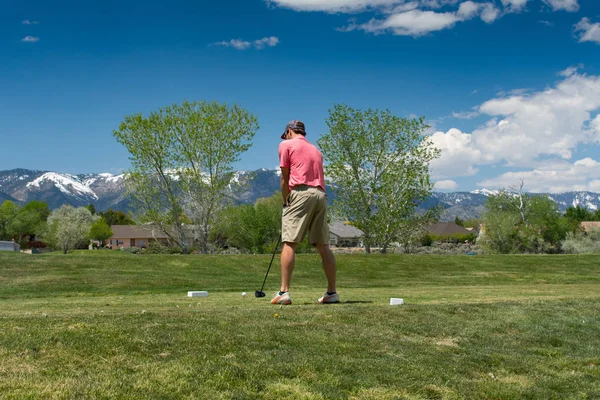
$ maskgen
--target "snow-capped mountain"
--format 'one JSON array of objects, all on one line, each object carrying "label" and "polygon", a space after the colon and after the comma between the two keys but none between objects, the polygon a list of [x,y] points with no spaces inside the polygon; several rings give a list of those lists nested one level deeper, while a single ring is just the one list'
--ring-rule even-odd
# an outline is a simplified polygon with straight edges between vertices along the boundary
[{"label": "snow-capped mountain", "polygon": [[[439,193],[434,193],[433,198],[437,199],[445,208],[442,218],[444,220],[453,220],[457,216],[462,219],[478,218],[484,210],[487,197],[499,194],[499,190],[480,189],[469,192]],[[592,210],[597,210],[600,206],[600,194],[591,192],[575,192],[555,193],[533,193],[530,195],[548,195],[549,198],[556,202],[560,210],[563,212],[570,206],[574,207],[578,206]]]},{"label": "snow-capped mountain", "polygon": [[559,206],[563,210],[570,206],[578,206],[592,210],[598,210],[600,206],[600,194],[591,192],[567,192],[569,193],[553,194],[548,194],[549,198],[555,201]]},{"label": "snow-capped mountain", "polygon": [[[74,175],[56,172],[16,169],[0,172],[0,203],[6,200],[17,201],[25,203],[34,200],[46,201],[51,209],[57,208],[64,204],[70,204],[74,206],[84,206],[92,203],[98,211],[110,208],[126,211],[129,206],[129,201],[125,196],[124,176],[106,173]],[[481,189],[470,192],[454,192],[448,193],[434,192],[432,196],[422,203],[420,207],[425,208],[440,205],[445,209],[442,220],[453,220],[457,216],[462,219],[478,218],[484,210],[488,196],[498,194],[496,190]],[[239,203],[251,203],[262,197],[268,197],[279,191],[280,179],[279,170],[260,169],[255,171],[238,171],[234,173],[230,186],[230,190]],[[581,206],[596,211],[600,206],[600,194],[589,192],[568,192],[559,194],[548,194],[550,198],[556,201],[562,211],[571,206]],[[330,191],[329,200],[334,199],[334,193]]]},{"label": "snow-capped mountain", "polygon": [[469,193],[473,194],[477,194],[487,196],[496,195],[501,192],[498,190],[479,189],[469,192]]},{"label": "snow-capped mountain", "polygon": [[[53,186],[63,193],[75,197],[73,198],[85,200],[89,198],[97,200],[98,196],[88,187],[89,181],[80,182],[76,176],[66,174],[64,175],[52,172],[48,172],[26,184],[25,188],[32,190],[39,189],[45,186],[49,185]],[[91,182],[95,182],[92,178]]]},{"label": "snow-capped mountain", "polygon": [[74,206],[84,206],[92,203],[98,209],[116,208],[123,209],[127,202],[124,198],[124,186],[123,175],[104,174],[88,174],[74,175],[62,173],[42,171],[36,171],[21,169],[6,171],[0,171],[0,191],[23,203],[35,200],[45,201],[52,209],[57,208],[64,204],[70,204]]}]

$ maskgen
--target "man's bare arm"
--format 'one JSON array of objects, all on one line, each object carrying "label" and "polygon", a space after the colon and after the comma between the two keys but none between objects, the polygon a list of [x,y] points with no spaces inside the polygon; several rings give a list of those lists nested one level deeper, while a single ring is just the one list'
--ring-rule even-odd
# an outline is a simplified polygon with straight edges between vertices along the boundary
[{"label": "man's bare arm", "polygon": [[290,171],[288,167],[281,167],[281,191],[283,199],[283,204],[287,206],[287,200],[290,193],[289,185]]}]

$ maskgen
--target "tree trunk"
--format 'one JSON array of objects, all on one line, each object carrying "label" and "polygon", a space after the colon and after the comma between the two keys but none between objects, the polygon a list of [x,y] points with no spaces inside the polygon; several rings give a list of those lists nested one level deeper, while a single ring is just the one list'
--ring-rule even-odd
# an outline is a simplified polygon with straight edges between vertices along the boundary
[{"label": "tree trunk", "polygon": [[370,245],[366,244],[365,245],[365,250],[366,254],[370,254],[371,252],[371,250]]},{"label": "tree trunk", "polygon": [[201,237],[202,239],[202,254],[208,254],[208,232],[205,226],[204,228],[204,232],[203,232]]}]

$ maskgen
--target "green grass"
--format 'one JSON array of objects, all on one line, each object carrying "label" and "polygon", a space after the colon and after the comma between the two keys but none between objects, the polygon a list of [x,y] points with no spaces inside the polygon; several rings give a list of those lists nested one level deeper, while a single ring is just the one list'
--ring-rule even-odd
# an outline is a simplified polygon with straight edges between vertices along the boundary
[{"label": "green grass", "polygon": [[[271,256],[140,256],[116,252],[84,251],[64,256],[59,254],[31,255],[0,253],[0,399],[156,398],[259,399],[600,399],[600,263],[595,256],[464,256],[338,255],[340,293],[343,304],[324,306],[314,304],[324,289],[324,278],[317,255],[298,255],[292,286],[293,306],[271,306],[268,299],[253,298],[254,290],[259,289]],[[276,264],[267,283],[268,293],[277,290],[279,275]],[[186,290],[209,290],[209,298],[187,298]],[[389,297],[404,297],[404,306],[389,306]]]}]

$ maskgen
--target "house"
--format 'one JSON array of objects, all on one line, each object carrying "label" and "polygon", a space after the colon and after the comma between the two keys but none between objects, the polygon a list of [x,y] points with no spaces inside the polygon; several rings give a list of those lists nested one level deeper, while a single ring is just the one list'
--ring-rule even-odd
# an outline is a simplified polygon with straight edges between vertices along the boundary
[{"label": "house", "polygon": [[[171,245],[169,236],[161,228],[156,225],[150,224],[145,225],[114,225],[110,227],[113,232],[113,236],[109,239],[105,241],[105,245],[114,248],[126,248],[135,247],[142,248],[147,247],[150,242],[156,242],[167,246]],[[194,242],[198,242],[204,230],[199,225],[185,225],[183,228],[188,239]],[[173,234],[174,238],[178,235]]]},{"label": "house", "polygon": [[460,226],[453,222],[439,222],[432,225],[428,228],[428,234],[442,239],[449,239],[453,236],[474,234],[470,231],[461,226]]},{"label": "house", "polygon": [[156,225],[114,225],[110,227],[114,235],[111,238],[105,241],[105,245],[114,248],[146,247],[149,242],[154,241],[163,244],[168,244],[168,235]]},{"label": "house", "polygon": [[600,229],[600,221],[583,221],[585,222],[581,222],[581,227],[585,232],[589,232],[594,229],[595,230],[596,230]]},{"label": "house", "polygon": [[330,237],[329,244],[333,246],[342,247],[362,247],[362,240],[363,233],[361,230],[346,223],[337,221],[329,225]]},{"label": "house", "polygon": [[14,242],[15,241],[0,241],[0,251],[6,251],[19,252],[20,250],[20,246],[19,244]]}]

